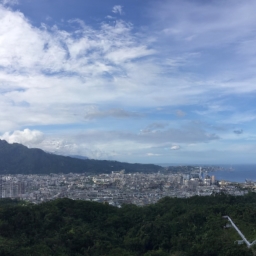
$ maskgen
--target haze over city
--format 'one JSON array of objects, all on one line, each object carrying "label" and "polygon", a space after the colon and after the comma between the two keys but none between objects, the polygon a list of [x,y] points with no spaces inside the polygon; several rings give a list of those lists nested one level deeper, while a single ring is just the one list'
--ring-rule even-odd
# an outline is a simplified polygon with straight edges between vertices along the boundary
[{"label": "haze over city", "polygon": [[256,118],[255,101],[256,82],[255,65],[256,18],[255,14],[256,2],[251,0],[238,1],[232,0],[200,1],[176,0],[138,1],[132,0],[114,1],[56,0],[52,1],[2,0],[0,6],[0,101],[1,105],[0,120],[0,139],[13,143],[21,143],[29,147],[37,147],[49,152],[67,155],[79,155],[97,159],[109,159],[130,162],[152,163],[217,164],[255,163]]}]

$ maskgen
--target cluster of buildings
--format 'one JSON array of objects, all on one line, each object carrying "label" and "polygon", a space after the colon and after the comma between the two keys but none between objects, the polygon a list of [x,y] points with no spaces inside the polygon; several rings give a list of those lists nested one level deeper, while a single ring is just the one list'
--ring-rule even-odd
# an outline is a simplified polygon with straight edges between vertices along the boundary
[{"label": "cluster of buildings", "polygon": [[[229,183],[224,181],[216,181],[214,176],[209,176],[206,171],[196,167],[192,173],[155,173],[151,174],[141,173],[127,173],[123,170],[109,174],[89,175],[85,173],[79,174],[75,173],[63,174],[37,175],[2,175],[0,178],[0,198],[18,198],[29,201],[33,203],[38,203],[64,197],[74,199],[96,201],[101,202],[105,202],[118,207],[125,203],[130,203],[142,206],[148,204],[155,203],[160,199],[166,196],[184,198],[196,195],[203,196],[223,192],[234,195],[244,195],[247,190],[241,189],[241,185]],[[244,185],[248,187],[248,183]],[[256,184],[250,184],[253,186]]]}]

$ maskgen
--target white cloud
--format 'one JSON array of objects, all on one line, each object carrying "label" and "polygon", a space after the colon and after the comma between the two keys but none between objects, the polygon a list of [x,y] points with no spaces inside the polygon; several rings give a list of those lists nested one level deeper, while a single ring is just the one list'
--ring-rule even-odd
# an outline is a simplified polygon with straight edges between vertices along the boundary
[{"label": "white cloud", "polygon": [[0,57],[1,55],[0,65],[11,72],[26,73],[47,73],[52,74],[60,71],[64,76],[69,75],[62,72],[67,72],[88,77],[94,78],[107,72],[113,73],[118,72],[118,68],[112,64],[121,63],[152,54],[152,50],[146,48],[148,47],[140,44],[131,35],[132,26],[122,21],[117,21],[114,27],[104,23],[99,31],[93,30],[89,27],[85,26],[82,21],[76,20],[78,28],[73,33],[60,30],[56,27],[49,28],[43,27],[39,29],[31,26],[24,16],[20,13],[1,8],[0,11],[1,16],[0,20],[2,25],[0,31],[2,38],[0,42]]},{"label": "white cloud", "polygon": [[[87,26],[80,20],[72,20],[77,27],[76,31],[70,32],[59,30],[56,26],[49,29],[46,25],[41,28],[33,27],[22,13],[9,10],[2,7],[0,11],[0,20],[2,25],[0,31],[2,38],[0,42],[0,91],[6,91],[0,96],[2,101],[5,105],[6,111],[2,116],[2,121],[7,122],[6,127],[1,127],[2,131],[13,129],[25,124],[68,123],[82,120],[82,115],[77,114],[81,105],[92,104],[106,104],[111,103],[116,105],[141,106],[146,107],[164,105],[177,105],[197,103],[203,95],[206,100],[215,95],[208,93],[216,84],[198,81],[185,77],[170,77],[163,73],[162,64],[156,61],[157,51],[148,46],[147,37],[133,34],[133,25],[120,20],[113,26],[104,22],[98,31]],[[26,112],[22,111],[25,107],[20,105],[21,101],[27,103]],[[19,118],[6,118],[17,113],[19,113]],[[187,59],[191,54],[185,54]],[[227,88],[227,84],[222,87]]]},{"label": "white cloud", "polygon": [[[1,38],[0,45],[0,96],[3,107],[0,116],[2,122],[1,131],[13,130],[26,125],[57,123],[69,123],[82,120],[84,111],[79,111],[87,105],[110,102],[121,101],[125,98],[130,102],[134,91],[138,90],[134,86],[134,81],[140,79],[132,74],[139,71],[136,67],[145,65],[145,63],[136,64],[136,59],[152,55],[153,51],[134,37],[131,32],[132,25],[118,20],[114,27],[104,23],[99,31],[84,25],[82,21],[76,20],[77,30],[73,32],[60,31],[57,27],[49,28],[45,27],[37,28],[32,26],[22,13],[0,7],[0,20],[2,25],[0,29]],[[120,116],[127,113],[116,108],[105,114]],[[123,73],[130,76],[129,86],[121,84],[119,76],[122,80]]]},{"label": "white cloud", "polygon": [[[147,107],[152,106],[181,104],[196,101],[197,93],[201,94],[204,89],[200,87],[199,91],[190,91],[190,85],[186,79],[169,78],[162,76],[161,66],[154,62],[154,56],[158,53],[148,46],[147,38],[133,35],[133,26],[123,21],[117,21],[114,26],[104,23],[98,31],[87,26],[80,20],[73,20],[72,24],[78,27],[74,32],[59,30],[56,26],[51,28],[44,26],[37,28],[32,26],[22,13],[0,7],[1,21],[0,33],[2,37],[0,44],[0,89],[1,111],[0,115],[2,132],[19,129],[25,126],[74,123],[84,122],[85,118],[89,120],[97,117],[134,117],[136,113],[128,113],[119,106],[138,106]],[[103,111],[96,110],[91,111],[89,106],[94,105],[105,106],[110,103],[115,106]]]},{"label": "white cloud", "polygon": [[[254,13],[256,6],[256,2],[251,0],[239,1],[228,0],[224,3],[221,1],[203,3],[199,1],[194,1],[183,0],[179,1],[164,1],[159,4],[155,3],[151,11],[154,18],[155,24],[154,28],[159,30],[157,34],[161,42],[159,45],[163,51],[163,55],[172,56],[170,63],[177,72],[177,67],[182,66],[186,67],[198,77],[208,80],[206,87],[211,91],[215,88],[218,94],[226,92],[226,95],[255,92],[255,74],[254,72],[256,63],[254,56],[255,49],[254,44],[256,38],[254,29],[256,20]],[[190,61],[183,58],[185,52],[186,54],[195,52],[199,54],[196,61]],[[169,50],[168,45],[171,45],[171,51]],[[176,55],[171,54],[176,51]],[[197,70],[201,70],[200,74]],[[211,62],[211,65],[206,64]]]},{"label": "white cloud", "polygon": [[180,1],[165,1],[164,4],[160,5],[153,9],[154,15],[161,25],[165,24],[164,30],[167,35],[173,36],[177,39],[186,41],[189,39],[188,47],[200,46],[219,45],[229,43],[245,35],[252,35],[254,24],[256,19],[253,11],[256,6],[255,2],[250,0],[241,2],[237,1],[235,2],[231,0],[224,2],[218,1],[214,3],[210,2],[203,4],[200,1],[194,2],[182,0]]},{"label": "white cloud", "polygon": [[178,145],[173,145],[173,147],[172,145],[170,149],[173,150],[179,150],[180,148],[180,146]]},{"label": "white cloud", "polygon": [[159,156],[160,154],[151,153],[147,153],[147,156]]},{"label": "white cloud", "polygon": [[39,131],[35,130],[25,129],[23,131],[17,130],[11,133],[9,132],[4,133],[0,138],[3,140],[5,140],[10,143],[19,143],[23,144],[27,146],[32,146],[40,144],[43,141],[44,137],[43,133]]},{"label": "white cloud", "polygon": [[[210,127],[184,127],[184,123],[195,118],[206,119],[214,124],[232,123],[242,127],[247,131],[241,124],[255,122],[255,114],[250,110],[243,111],[236,107],[237,101],[232,99],[232,95],[254,95],[256,89],[254,47],[255,38],[254,29],[256,19],[254,13],[255,2],[250,1],[234,2],[227,0],[220,9],[220,2],[200,4],[200,1],[181,1],[158,1],[153,11],[156,19],[151,24],[142,28],[136,27],[131,23],[120,20],[103,22],[96,28],[79,19],[63,22],[62,27],[69,26],[66,30],[44,24],[40,27],[36,27],[19,11],[14,11],[0,4],[0,104],[1,110],[0,115],[2,136],[9,140],[39,146],[49,151],[87,155],[93,158],[111,156],[111,152],[117,152],[121,155],[134,155],[138,152],[144,156],[154,147],[165,147],[175,150],[189,143],[211,145],[220,140],[220,136],[212,133]],[[31,127],[39,125],[82,126],[79,131],[72,127],[81,137],[64,135],[64,127],[59,137],[55,134],[38,141]],[[123,14],[122,6],[113,6],[113,13]],[[175,114],[180,117],[186,116],[186,120],[175,118]],[[30,130],[20,130],[28,126]],[[166,107],[170,109],[169,113],[165,112]],[[158,114],[151,109],[158,109]],[[177,155],[184,150],[178,150]]]},{"label": "white cloud", "polygon": [[112,12],[117,14],[117,13],[121,15],[122,13],[123,15],[123,7],[120,5],[116,5],[112,8]]},{"label": "white cloud", "polygon": [[106,18],[112,20],[116,18],[110,15],[107,15]]},{"label": "white cloud", "polygon": [[16,5],[20,2],[17,0],[1,0],[0,3],[2,3],[4,5]]}]

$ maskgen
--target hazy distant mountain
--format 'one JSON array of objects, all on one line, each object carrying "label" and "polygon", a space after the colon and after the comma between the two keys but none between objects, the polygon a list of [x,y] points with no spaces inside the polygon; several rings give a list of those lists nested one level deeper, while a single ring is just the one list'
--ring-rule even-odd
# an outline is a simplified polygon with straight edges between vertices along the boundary
[{"label": "hazy distant mountain", "polygon": [[67,156],[62,156],[44,152],[43,150],[35,148],[28,148],[21,144],[16,143],[10,144],[4,140],[0,140],[0,173],[17,174],[38,174],[61,173],[68,173],[72,172],[77,173],[85,172],[92,173],[109,173],[112,171],[118,171],[124,169],[128,172],[155,172],[163,168],[157,165],[149,164],[132,164],[119,162],[115,161],[99,160],[94,160],[88,159],[84,160]]}]

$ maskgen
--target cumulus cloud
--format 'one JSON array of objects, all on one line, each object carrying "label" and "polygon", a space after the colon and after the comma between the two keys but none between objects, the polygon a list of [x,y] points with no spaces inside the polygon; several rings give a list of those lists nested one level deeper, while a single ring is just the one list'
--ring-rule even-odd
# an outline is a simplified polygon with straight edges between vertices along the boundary
[{"label": "cumulus cloud", "polygon": [[172,145],[170,149],[173,150],[179,150],[180,148],[180,146],[178,145],[173,145],[173,147]]},{"label": "cumulus cloud", "polygon": [[123,15],[123,7],[120,5],[116,5],[112,8],[112,12],[117,14],[117,13],[121,15],[122,13]]},{"label": "cumulus cloud", "polygon": [[[196,145],[214,140],[218,140],[218,136],[213,134],[209,134],[201,128],[188,126],[181,129],[161,129],[154,133],[139,133],[115,130],[107,131],[103,129],[93,129],[77,132],[76,130],[72,132],[62,134],[61,131],[56,134],[43,134],[39,131],[26,129],[23,131],[18,131],[5,133],[1,138],[6,140],[11,143],[16,142],[32,147],[37,147],[49,152],[66,155],[81,155],[96,159],[112,159],[117,157],[125,159],[125,156],[131,155],[135,156],[148,154],[161,155],[165,149],[178,150],[182,147],[178,144],[185,144],[194,143]],[[153,126],[158,126],[156,122]],[[150,149],[154,149],[153,153]]]},{"label": "cumulus cloud", "polygon": [[44,139],[44,134],[41,132],[36,130],[24,129],[23,131],[21,130],[17,130],[13,132],[8,132],[4,133],[1,137],[2,140],[5,140],[10,143],[20,143],[27,146],[32,146],[40,144]]},{"label": "cumulus cloud", "polygon": [[[144,108],[162,105],[177,105],[198,103],[198,99],[204,94],[205,100],[210,97],[208,91],[213,87],[212,83],[194,81],[190,79],[175,76],[171,77],[163,74],[162,63],[155,57],[158,53],[154,48],[150,35],[134,33],[132,24],[118,19],[114,25],[103,22],[98,30],[87,25],[82,21],[77,19],[69,22],[76,30],[60,30],[57,26],[49,27],[45,24],[39,28],[32,25],[20,11],[14,12],[1,6],[0,11],[0,21],[2,25],[0,31],[2,38],[0,45],[0,99],[2,103],[2,112],[0,116],[3,125],[0,131],[13,130],[25,125],[48,124],[59,124],[77,122],[81,122],[87,114],[83,110],[85,105],[92,104],[99,104],[106,105],[110,103],[116,106],[138,106]],[[129,113],[119,107],[108,110],[94,113],[97,117],[110,116],[120,117],[125,116],[132,116],[136,113]],[[88,113],[88,119],[93,117],[93,113]],[[182,112],[175,113],[182,116]]]},{"label": "cumulus cloud", "polygon": [[[134,86],[147,76],[146,69],[150,68],[147,61],[141,62],[140,58],[150,56],[155,53],[140,39],[132,34],[133,26],[119,19],[113,26],[103,22],[99,30],[86,26],[82,20],[69,21],[77,30],[63,31],[56,26],[50,27],[44,25],[40,28],[32,26],[20,11],[15,12],[0,6],[0,21],[2,25],[0,29],[1,38],[0,47],[0,90],[1,110],[0,117],[2,125],[0,131],[14,130],[22,126],[41,124],[57,124],[79,122],[84,118],[84,106],[91,104],[107,104],[111,102],[122,103],[127,105],[142,104],[141,95],[145,90],[141,87],[137,95],[138,87]],[[132,113],[117,107],[103,112],[87,113],[90,119],[94,115],[98,117],[109,116],[122,117],[135,116],[136,112]],[[141,73],[141,77],[137,74]]]},{"label": "cumulus cloud", "polygon": [[[1,48],[0,54],[1,58],[0,64],[10,72],[18,71],[24,73],[39,72],[45,75],[60,72],[70,72],[66,75],[74,74],[85,75],[88,77],[98,75],[102,75],[106,72],[114,73],[118,71],[118,67],[114,67],[113,64],[119,64],[145,56],[152,54],[152,51],[144,45],[140,45],[130,34],[132,28],[131,24],[118,20],[114,27],[104,22],[99,31],[93,29],[87,26],[80,20],[73,20],[73,24],[77,26],[77,30],[73,32],[61,31],[56,26],[52,27],[44,26],[40,28],[32,27],[21,13],[1,8],[0,11],[1,16],[0,20],[3,26],[0,30],[3,39],[0,44]],[[15,47],[17,51],[8,51]],[[20,45],[15,45],[18,40]]]}]

